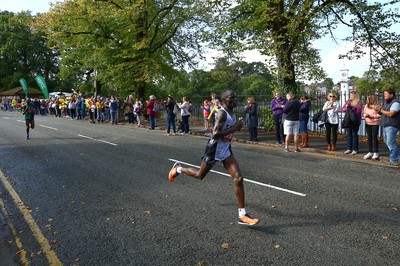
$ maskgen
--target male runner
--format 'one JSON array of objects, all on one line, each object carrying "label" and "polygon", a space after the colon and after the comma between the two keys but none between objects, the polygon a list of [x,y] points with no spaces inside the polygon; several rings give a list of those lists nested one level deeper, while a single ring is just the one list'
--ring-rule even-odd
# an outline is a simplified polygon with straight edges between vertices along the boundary
[{"label": "male runner", "polygon": [[26,140],[29,140],[30,138],[29,134],[30,128],[34,129],[35,126],[34,117],[35,110],[33,104],[31,104],[31,99],[28,98],[26,101],[26,106],[25,104],[24,110],[22,114],[25,116],[26,126]]},{"label": "male runner", "polygon": [[256,225],[261,220],[253,218],[248,214],[246,213],[244,200],[245,198],[243,179],[237,162],[231,150],[231,141],[235,131],[240,130],[243,126],[243,122],[240,120],[236,120],[233,110],[237,105],[236,93],[232,90],[227,90],[221,93],[221,98],[223,105],[218,111],[216,121],[211,138],[210,139],[207,144],[206,150],[201,162],[200,169],[190,168],[183,168],[177,161],[173,166],[169,173],[169,179],[172,183],[180,173],[199,179],[203,179],[212,168],[217,161],[221,161],[226,170],[233,178],[235,186],[235,192],[238,203],[238,223],[246,225]]}]

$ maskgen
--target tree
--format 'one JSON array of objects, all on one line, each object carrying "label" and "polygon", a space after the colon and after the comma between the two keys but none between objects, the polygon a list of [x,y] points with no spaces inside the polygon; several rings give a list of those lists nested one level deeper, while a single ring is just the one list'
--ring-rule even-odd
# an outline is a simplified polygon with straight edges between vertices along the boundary
[{"label": "tree", "polygon": [[270,68],[276,71],[282,90],[297,89],[296,76],[304,75],[310,78],[320,79],[326,75],[319,66],[320,60],[318,50],[312,46],[312,42],[328,34],[332,35],[337,25],[344,24],[353,29],[352,35],[347,40],[355,41],[355,47],[342,57],[354,58],[364,53],[363,47],[369,47],[373,62],[378,63],[383,67],[387,65],[398,65],[398,35],[389,33],[389,27],[398,21],[399,15],[396,10],[390,10],[388,5],[397,3],[399,1],[392,1],[387,4],[376,3],[369,5],[365,0],[357,0],[353,1],[341,0],[313,1],[314,0],[298,1],[270,0],[266,1],[249,0],[231,1],[227,4],[215,6],[215,1],[210,1],[214,4],[215,10],[221,10],[219,16],[215,16],[217,20],[214,26],[219,34],[214,40],[215,45],[224,47],[227,52],[236,51],[240,52],[247,49],[257,49],[263,54],[270,57],[275,68]]},{"label": "tree", "polygon": [[[142,98],[151,84],[176,73],[174,67],[194,64],[193,59],[200,48],[197,42],[203,24],[200,17],[199,6],[188,0],[152,1],[145,0],[129,1],[120,1],[98,0],[91,1],[79,0],[56,2],[49,12],[42,16],[36,25],[45,30],[53,46],[58,48],[61,53],[61,64],[64,76],[76,76],[82,79],[95,79],[103,83],[108,83],[119,91],[128,93],[135,92]],[[97,75],[92,75],[96,69]]]},{"label": "tree", "polygon": [[34,32],[29,25],[35,18],[28,12],[21,12],[17,14],[5,11],[0,13],[0,78],[0,86],[6,89],[12,87],[19,86],[19,78],[24,77],[27,81],[29,86],[37,86],[33,78],[37,75],[41,75],[45,77],[49,88],[57,87],[58,81],[56,76],[59,70],[58,67],[57,52],[48,48],[46,40],[41,32]]}]

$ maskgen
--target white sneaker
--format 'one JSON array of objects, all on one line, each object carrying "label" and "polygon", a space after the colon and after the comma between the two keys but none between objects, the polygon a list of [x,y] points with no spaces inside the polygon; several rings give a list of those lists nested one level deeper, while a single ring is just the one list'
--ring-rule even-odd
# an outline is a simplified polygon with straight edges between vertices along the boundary
[{"label": "white sneaker", "polygon": [[366,155],[362,158],[366,160],[371,158],[373,155],[374,154],[370,152],[366,154]]},{"label": "white sneaker", "polygon": [[350,153],[353,155],[356,155],[358,152],[354,150]]},{"label": "white sneaker", "polygon": [[379,154],[377,153],[373,153],[372,159],[376,159],[375,160],[379,158]]},{"label": "white sneaker", "polygon": [[346,154],[350,154],[351,152],[351,150],[347,150],[343,153]]}]

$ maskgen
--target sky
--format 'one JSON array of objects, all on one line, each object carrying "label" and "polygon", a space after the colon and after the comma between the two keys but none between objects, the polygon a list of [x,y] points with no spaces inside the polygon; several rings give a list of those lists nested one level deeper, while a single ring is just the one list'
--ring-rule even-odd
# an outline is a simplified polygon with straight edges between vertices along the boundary
[{"label": "sky", "polygon": [[[348,69],[348,76],[355,76],[360,77],[368,70],[369,62],[369,58],[367,57],[357,60],[350,61],[345,59],[338,59],[339,54],[344,54],[352,44],[340,42],[337,44],[332,41],[328,36],[315,43],[315,47],[320,50],[321,58],[322,60],[321,65],[330,79],[331,77],[335,83],[341,81],[341,70]],[[48,4],[58,2],[55,0],[0,0],[0,10],[5,10],[17,13],[21,11],[31,10],[32,14],[48,12],[50,5]],[[255,51],[250,51],[244,54],[247,62],[260,61],[261,56]],[[202,68],[209,70],[213,66],[209,63],[213,62],[212,56],[216,56],[216,52],[210,52],[204,56],[206,56],[207,60],[201,64]],[[311,83],[316,81],[310,81],[305,83]]]}]

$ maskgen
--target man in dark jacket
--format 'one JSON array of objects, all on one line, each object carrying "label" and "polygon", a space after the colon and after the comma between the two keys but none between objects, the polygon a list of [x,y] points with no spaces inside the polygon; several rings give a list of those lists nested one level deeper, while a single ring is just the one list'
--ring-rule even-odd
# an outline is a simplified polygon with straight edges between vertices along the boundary
[{"label": "man in dark jacket", "polygon": [[376,106],[375,110],[381,115],[380,124],[383,128],[383,133],[384,141],[389,149],[390,163],[391,164],[399,167],[399,159],[398,159],[400,151],[398,146],[396,142],[396,137],[400,128],[400,104],[398,99],[396,98],[394,89],[386,89],[384,92],[384,102],[383,106]]},{"label": "man in dark jacket", "polygon": [[285,142],[285,146],[284,151],[287,152],[289,151],[289,145],[291,136],[294,135],[295,152],[301,152],[298,144],[298,138],[300,122],[299,115],[301,104],[295,97],[294,92],[288,92],[286,96],[287,102],[283,109],[284,119],[284,134],[286,135]]}]

